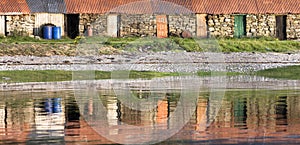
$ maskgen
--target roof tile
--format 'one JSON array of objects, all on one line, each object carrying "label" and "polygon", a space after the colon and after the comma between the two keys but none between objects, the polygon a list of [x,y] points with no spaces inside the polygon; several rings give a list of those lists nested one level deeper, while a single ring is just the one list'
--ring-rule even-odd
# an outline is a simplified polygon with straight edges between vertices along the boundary
[{"label": "roof tile", "polygon": [[284,10],[282,6],[282,3],[285,3],[281,0],[256,0],[257,2],[258,12],[261,13],[275,13],[279,14],[284,13]]},{"label": "roof tile", "polygon": [[182,3],[183,5],[178,5],[178,4],[174,2],[155,0],[152,0],[148,1],[139,1],[133,2],[123,5],[114,8],[110,10],[110,12],[117,13],[137,14],[180,14],[188,14],[193,13],[191,10],[187,9],[184,5],[186,3]]},{"label": "roof tile", "polygon": [[1,0],[0,3],[0,14],[6,14],[4,15],[15,14],[26,14],[30,13],[30,11],[26,3],[26,0]]}]

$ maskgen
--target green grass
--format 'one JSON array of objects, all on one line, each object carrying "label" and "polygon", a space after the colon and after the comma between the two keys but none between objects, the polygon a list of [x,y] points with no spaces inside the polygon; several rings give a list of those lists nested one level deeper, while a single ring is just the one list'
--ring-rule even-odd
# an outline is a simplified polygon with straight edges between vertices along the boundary
[{"label": "green grass", "polygon": [[275,68],[263,70],[255,72],[254,75],[257,75],[267,77],[281,79],[298,80],[300,79],[300,66],[287,66],[285,67]]},{"label": "green grass", "polygon": [[208,72],[200,71],[196,73],[198,74],[196,75],[201,76],[232,76],[243,75],[243,73],[237,72]]},{"label": "green grass", "polygon": [[[112,77],[112,72],[100,71],[76,71],[72,72],[72,71],[50,70],[40,70],[36,71],[26,70],[20,70],[16,71],[0,71],[0,78],[2,79],[2,83],[9,83],[32,82],[44,82],[67,81],[71,81],[73,76],[72,75],[76,76],[75,80],[88,80],[111,79]],[[150,79],[159,77],[172,76],[191,75],[188,73],[165,72],[143,71],[120,71],[116,72],[113,72],[113,78],[116,79],[140,79],[138,78],[145,79]],[[240,73],[235,73],[213,72],[215,73],[209,72],[197,72],[198,76],[207,76],[214,75],[212,76],[229,75],[240,75]],[[11,78],[8,80],[4,78],[6,78]]]},{"label": "green grass", "polygon": [[[269,52],[292,53],[299,52],[300,48],[300,42],[291,40],[280,41],[274,38],[267,37],[255,38],[228,38],[206,39],[199,39],[187,38],[171,37],[162,39],[145,37],[146,38],[134,37],[115,38],[93,37],[78,37],[75,39],[64,38],[57,40],[36,39],[31,37],[12,36],[14,37],[0,37],[0,56],[6,56],[4,55],[13,56],[23,55],[42,56],[61,55],[72,56],[76,55],[76,51],[84,54],[86,49],[79,49],[82,47],[86,47],[97,48],[98,50],[97,54],[119,54],[123,52],[137,52],[141,51],[146,52],[154,52],[167,51],[180,52],[184,51],[191,52],[203,52],[207,51],[212,52]],[[77,45],[82,44],[84,45]]]},{"label": "green grass", "polygon": [[233,39],[235,38],[230,39],[226,38],[227,39],[221,38],[223,39],[218,39],[218,42],[221,47],[223,53],[224,52],[298,52],[300,49],[300,42],[291,40],[280,41],[276,39],[274,39],[268,38],[270,39],[262,38],[253,38]]},{"label": "green grass", "polygon": [[[57,44],[75,44],[84,43],[89,44],[89,43],[109,46],[114,51],[106,50],[98,52],[101,54],[113,54],[119,52],[123,50],[131,52],[134,52],[142,50],[155,52],[162,51],[173,51],[184,50],[188,52],[201,52],[205,51],[230,52],[275,52],[288,53],[299,52],[300,46],[300,42],[291,40],[280,41],[277,39],[269,37],[253,38],[228,38],[206,39],[181,38],[177,37],[172,37],[161,39],[145,37],[132,37],[114,38],[92,37],[78,37],[75,39],[63,38],[58,40],[54,40],[36,39],[31,37],[21,36],[14,36],[10,37],[0,37],[0,44],[7,44],[6,48],[0,48],[6,51],[1,51],[2,55],[26,55],[29,53],[18,53],[14,50],[10,50],[11,47],[8,45],[27,45],[34,44],[49,45],[49,46]],[[43,56],[43,53],[52,52],[53,50],[49,51],[42,49],[40,51],[34,49],[35,53],[30,52],[30,56],[31,55]],[[59,52],[58,55],[71,54],[68,52]],[[67,50],[62,51],[75,51],[73,50]],[[27,51],[29,49],[24,49]]]},{"label": "green grass", "polygon": [[[298,52],[300,49],[300,42],[298,41],[289,40],[281,41],[277,39],[269,37],[251,38],[230,38],[204,39],[182,38],[177,37],[173,37],[162,39],[155,39],[139,38],[133,37],[135,38],[112,38],[107,40],[106,44],[119,49],[126,50],[129,48],[133,51],[136,51],[138,47],[145,46],[150,46],[154,51],[157,50],[166,51],[164,50],[178,49],[178,47],[186,51],[191,52],[214,51],[221,52],[292,52]],[[219,47],[213,50],[210,47]]]},{"label": "green grass", "polygon": [[42,39],[37,39],[32,37],[26,36],[15,36],[3,37],[4,36],[0,37],[0,43],[5,43],[9,44],[11,43],[15,44],[32,43],[50,44],[55,43],[74,43],[74,40],[67,37],[62,37],[62,39],[56,39],[58,40],[50,39],[52,40]]},{"label": "green grass", "polygon": [[[70,71],[50,70],[31,71],[29,70],[21,70],[19,71],[0,71],[0,77],[2,78],[2,82],[33,82],[44,82],[65,81],[71,81],[72,79],[72,73],[75,73],[77,79],[81,79],[81,78],[85,79],[89,78],[98,80],[99,79],[110,79],[111,77],[111,72],[99,71],[78,71],[74,72]],[[161,72],[141,71],[130,71],[129,76],[130,80],[131,79],[141,78],[148,79],[156,77],[171,76],[177,76],[180,74],[176,73]],[[128,77],[125,75],[119,77],[125,78]],[[8,80],[4,78],[6,78],[11,78]]]},{"label": "green grass", "polygon": [[[60,81],[64,81],[71,80],[72,78],[72,73],[68,71],[46,70],[48,71],[34,71],[21,70],[17,71],[1,71],[0,73],[0,77],[2,78],[2,82],[43,82]],[[7,80],[3,79],[3,77],[7,77],[11,79],[9,80]]]}]

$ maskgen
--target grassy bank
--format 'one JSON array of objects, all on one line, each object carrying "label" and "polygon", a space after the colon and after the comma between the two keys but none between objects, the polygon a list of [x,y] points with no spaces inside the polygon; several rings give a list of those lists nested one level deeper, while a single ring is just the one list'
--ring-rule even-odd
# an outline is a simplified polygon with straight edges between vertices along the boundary
[{"label": "grassy bank", "polygon": [[272,78],[281,79],[296,80],[300,80],[300,66],[288,66],[284,67],[276,68],[269,69],[258,71],[254,73],[255,75],[267,77]]},{"label": "grassy bank", "polygon": [[64,37],[61,39],[56,40],[52,39],[51,40],[45,39],[40,39],[39,37],[39,39],[27,36],[12,36],[6,37],[0,36],[0,43],[11,44],[22,44],[31,43],[35,44],[33,43],[46,44],[55,44],[59,43],[70,44],[74,43],[74,40],[66,37]]},{"label": "grassy bank", "polygon": [[[21,71],[0,71],[0,77],[2,78],[2,82],[4,83],[9,82],[7,83],[20,82],[44,82],[65,81],[71,81],[72,79],[72,74],[76,75],[76,78],[87,78],[92,77],[89,79],[97,79],[95,80],[102,79],[110,79],[111,77],[111,72],[101,71],[85,71],[87,72],[81,71],[70,71],[50,70],[45,70],[35,71],[23,70]],[[133,79],[138,78],[143,78],[147,79],[156,77],[171,76],[177,76],[180,74],[176,73],[170,73],[156,72],[144,71],[146,72],[131,71],[129,77]],[[122,76],[123,79],[127,76]],[[122,72],[125,73],[127,72]],[[88,75],[90,76],[85,76]]]},{"label": "grassy bank", "polygon": [[[16,71],[0,71],[0,78],[2,79],[1,83],[28,82],[44,82],[67,81],[72,81],[72,75],[76,75],[76,78],[88,78],[97,80],[102,79],[112,79],[112,72],[100,71],[90,71],[86,72],[82,71],[71,71],[49,70],[41,70],[37,71],[21,70]],[[288,66],[286,67],[276,68],[258,71],[253,73],[252,75],[262,76],[271,78],[282,79],[296,80],[300,80],[300,66]],[[131,79],[140,79],[138,78],[146,79],[150,79],[160,77],[171,76],[192,75],[188,73],[178,73],[164,72],[142,71],[131,71],[129,72],[114,72],[114,78],[119,79],[117,78],[123,79],[127,77],[126,74]],[[243,75],[242,73],[232,72],[206,72],[200,71],[196,73],[199,76],[222,76],[226,75],[228,76]],[[85,76],[89,74],[91,76]]]},{"label": "grassy bank", "polygon": [[149,39],[137,38],[111,38],[105,43],[115,48],[122,49],[128,49],[129,46],[133,50],[139,50],[142,46],[146,48],[148,47],[152,47],[156,50],[160,50],[164,51],[172,48],[173,49],[177,50],[181,48],[189,52],[216,51],[208,47],[218,47],[218,52],[277,52],[283,52],[288,53],[299,52],[300,48],[300,41],[289,40],[281,41],[277,39],[273,38],[266,37],[256,38],[239,38],[241,39],[233,38],[227,38],[207,39],[209,40],[201,39],[184,38],[174,37],[169,37],[171,38],[160,40],[156,40],[156,39],[149,41]]},{"label": "grassy bank", "polygon": [[123,38],[109,38],[95,37],[83,38],[79,37],[75,39],[64,38],[59,40],[51,40],[37,39],[29,37],[24,37],[17,36],[13,37],[0,37],[0,56],[8,55],[12,56],[21,55],[48,56],[55,55],[61,55],[72,56],[76,55],[76,52],[81,50],[81,47],[88,47],[85,45],[81,45],[82,43],[91,44],[97,44],[93,46],[98,50],[97,54],[116,54],[125,51],[133,52],[138,51],[182,51],[182,50],[190,52],[215,51],[217,46],[217,52],[277,52],[288,53],[299,52],[300,46],[300,42],[291,40],[282,41],[272,38],[268,38],[264,37],[260,38],[243,38],[239,39],[233,38],[225,38],[211,39],[208,41],[201,39],[195,40],[197,39],[173,37],[163,39],[131,37]]},{"label": "grassy bank", "polygon": [[254,38],[230,39],[218,39],[218,41],[223,52],[292,52],[298,52],[300,49],[300,42],[291,40],[280,41],[276,39],[272,38],[266,38],[262,37],[264,38]]},{"label": "grassy bank", "polygon": [[[48,70],[31,71],[27,70],[20,70],[16,71],[0,71],[0,78],[2,79],[2,83],[28,82],[44,82],[67,81],[71,81],[74,74],[76,76],[76,80],[83,78],[86,79],[93,79],[97,80],[102,79],[111,79],[112,77],[112,72],[100,71],[74,71]],[[128,71],[124,72],[114,72],[113,74],[113,78],[125,79],[127,74],[130,79],[150,79],[159,77],[172,76],[191,75],[187,73],[180,73],[164,72],[142,71],[134,71],[126,72]],[[221,75],[238,75],[241,73],[235,73],[215,72],[198,72],[197,75],[200,76],[207,76],[214,75],[212,76]]]}]

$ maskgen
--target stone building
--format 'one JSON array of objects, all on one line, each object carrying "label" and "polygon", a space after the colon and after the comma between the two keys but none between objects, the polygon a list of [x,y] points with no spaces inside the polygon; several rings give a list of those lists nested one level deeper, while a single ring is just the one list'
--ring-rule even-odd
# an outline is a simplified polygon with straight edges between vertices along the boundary
[{"label": "stone building", "polygon": [[224,37],[254,37],[263,36],[276,37],[280,39],[300,39],[299,19],[300,13],[299,7],[300,5],[300,1],[296,0],[241,0],[242,1],[235,0],[231,0],[233,3],[229,3],[220,0],[216,0],[214,5],[210,5],[206,6],[204,11],[207,15],[207,21],[208,31],[210,35]]},{"label": "stone building", "polygon": [[30,11],[27,4],[25,0],[14,0],[6,1],[8,0],[4,0],[0,2],[0,35],[12,35],[17,34],[15,35],[24,34],[22,33],[27,34],[32,33],[32,29],[33,21],[31,14],[30,16]]},{"label": "stone building", "polygon": [[[161,1],[157,0],[127,0],[123,1],[115,0],[108,2],[93,0],[84,4],[78,9],[74,3],[80,3],[80,0],[65,0],[67,7],[67,13],[77,13],[79,26],[78,34],[82,35],[88,26],[92,27],[94,35],[105,33],[112,36],[157,36],[162,35],[162,37],[173,35],[178,35],[187,30],[194,36],[198,36],[205,37],[209,36],[222,37],[258,37],[263,36],[272,37],[276,37],[280,39],[300,39],[299,8],[300,2],[297,0],[230,0],[230,2],[221,0],[189,0],[185,1],[175,0],[165,0]],[[157,21],[158,17],[165,18],[165,24]],[[96,6],[91,7],[92,3]]]},{"label": "stone building", "polygon": [[64,1],[65,0],[26,0],[27,3],[31,13],[33,16],[33,28],[31,28],[31,30],[33,29],[34,30],[33,33],[35,36],[42,36],[42,27],[46,25],[51,25],[61,27],[62,31],[62,33],[60,34],[64,35],[64,25],[65,27],[64,16],[66,7]]},{"label": "stone building", "polygon": [[[62,34],[72,38],[81,35],[100,35],[104,34],[116,37],[135,36],[148,36],[167,37],[173,35],[180,36],[183,31],[188,32],[191,36],[206,37],[214,36],[217,37],[258,37],[263,36],[272,37],[276,37],[280,39],[300,39],[300,0],[232,0],[228,1],[218,0],[138,0],[90,0],[86,1],[76,0],[15,0],[7,1],[1,1],[0,18],[0,34],[5,35],[10,35],[14,30],[31,35],[38,35],[42,26],[48,23],[62,27]],[[11,7],[12,4],[16,6]]]}]

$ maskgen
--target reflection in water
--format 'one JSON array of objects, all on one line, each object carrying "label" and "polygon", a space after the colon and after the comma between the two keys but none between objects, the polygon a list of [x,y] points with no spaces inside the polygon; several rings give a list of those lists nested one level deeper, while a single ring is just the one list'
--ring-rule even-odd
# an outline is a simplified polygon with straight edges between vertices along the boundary
[{"label": "reflection in water", "polygon": [[62,105],[61,98],[48,98],[40,101],[43,101],[41,102],[34,102],[37,104],[35,104],[33,109],[34,113],[34,124],[32,129],[33,129],[30,134],[30,139],[28,143],[35,143],[37,144],[44,143],[45,139],[47,142],[51,141],[51,143],[60,143],[63,141],[64,135],[65,125],[64,127],[65,121],[65,114],[64,107],[62,107]]},{"label": "reflection in water", "polygon": [[[208,94],[201,93],[197,103],[197,107],[193,116],[189,122],[183,129],[174,136],[161,144],[257,144],[269,144],[276,143],[295,144],[300,143],[300,93],[288,93],[264,91],[253,91],[249,90],[244,92],[232,91],[227,92],[221,107],[213,121],[207,126],[212,114],[209,110],[213,110]],[[35,94],[35,92],[4,93],[0,97],[0,144],[17,144],[15,143],[40,144],[112,144],[112,142],[97,134],[85,120],[80,115],[79,108],[75,100],[72,92],[66,91],[62,92],[44,92]],[[158,123],[162,124],[161,129],[168,129],[172,123],[169,118],[173,114],[175,109],[178,104],[179,93],[167,93],[164,99],[157,101],[157,106],[154,110],[143,111],[133,110],[118,101],[111,90],[100,90],[99,96],[107,110],[105,116],[108,121],[108,126],[102,126],[111,128],[109,134],[113,135],[125,133],[118,126],[118,121],[128,124],[139,126],[153,126]],[[95,117],[96,105],[97,102],[92,98],[88,98],[84,107],[88,114],[91,118]],[[138,95],[143,99],[143,93]]]}]

